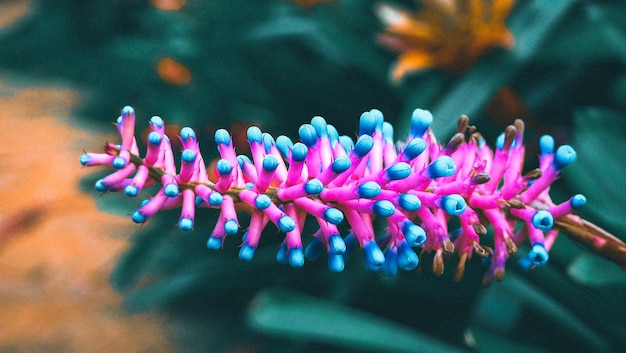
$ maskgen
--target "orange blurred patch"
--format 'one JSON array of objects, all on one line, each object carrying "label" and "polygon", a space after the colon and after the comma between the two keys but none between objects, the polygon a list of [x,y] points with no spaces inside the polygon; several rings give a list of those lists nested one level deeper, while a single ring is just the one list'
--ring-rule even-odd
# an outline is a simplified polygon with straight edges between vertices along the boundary
[{"label": "orange blurred patch", "polygon": [[0,2],[0,29],[12,26],[19,22],[28,12],[29,9],[32,2],[31,0],[15,0],[11,1],[4,1]]},{"label": "orange blurred patch", "polygon": [[311,7],[317,4],[325,2],[329,2],[333,0],[290,0],[293,2],[303,7]]},{"label": "orange blurred patch", "polygon": [[0,317],[0,351],[127,352],[168,352],[173,349],[165,337],[159,318],[154,314],[129,315],[121,307],[123,297],[109,286],[109,276],[120,254],[128,248],[128,241],[111,235],[132,233],[134,227],[123,217],[107,214],[98,210],[92,196],[79,192],[78,181],[92,170],[79,168],[78,159],[82,148],[93,150],[101,149],[101,141],[115,137],[90,134],[72,127],[67,116],[80,99],[76,91],[48,88],[32,88],[18,89],[0,81],[0,138],[2,142],[0,179],[0,231],[4,235],[0,241],[0,298],[3,307]]},{"label": "orange blurred patch", "polygon": [[185,85],[191,83],[191,73],[185,66],[178,62],[170,58],[162,58],[157,65],[157,72],[160,78],[164,81],[169,84],[176,85]]},{"label": "orange blurred patch", "polygon": [[185,5],[186,1],[184,0],[150,0],[151,4],[155,7],[161,10],[163,10],[174,11],[179,10]]}]

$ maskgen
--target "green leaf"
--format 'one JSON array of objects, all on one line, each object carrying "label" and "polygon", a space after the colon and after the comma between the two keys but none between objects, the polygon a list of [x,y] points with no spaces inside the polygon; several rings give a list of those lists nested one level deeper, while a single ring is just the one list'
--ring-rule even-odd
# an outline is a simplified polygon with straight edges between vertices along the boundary
[{"label": "green leaf", "polygon": [[592,254],[582,254],[575,259],[568,267],[567,272],[570,277],[578,283],[592,287],[599,287],[617,285],[621,285],[623,288],[626,284],[626,272],[608,261]]},{"label": "green leaf", "polygon": [[291,292],[280,290],[264,290],[257,294],[248,313],[248,321],[251,326],[261,332],[271,335],[287,337],[302,340],[309,340],[352,349],[358,349],[382,352],[463,352],[464,350],[439,341],[421,333],[382,318],[329,301],[319,299],[295,292]]},{"label": "green leaf", "polygon": [[598,107],[588,107],[579,110],[575,113],[572,143],[577,152],[577,161],[564,171],[564,178],[573,189],[585,195],[590,206],[584,208],[583,211],[601,224],[615,230],[621,230],[626,229],[626,220],[623,213],[623,207],[626,203],[626,182],[624,178],[626,171],[626,144],[624,137],[624,131],[626,131],[626,118],[625,114],[611,109]]}]

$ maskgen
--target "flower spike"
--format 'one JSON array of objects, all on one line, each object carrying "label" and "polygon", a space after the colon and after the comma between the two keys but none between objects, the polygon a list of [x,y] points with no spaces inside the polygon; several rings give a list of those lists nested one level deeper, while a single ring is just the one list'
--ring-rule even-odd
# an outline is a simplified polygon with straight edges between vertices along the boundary
[{"label": "flower spike", "polygon": [[[408,141],[394,144],[393,127],[385,121],[381,112],[374,109],[362,114],[359,121],[359,135],[356,140],[338,133],[324,118],[317,116],[299,128],[300,143],[283,136],[276,138],[254,126],[246,130],[252,156],[236,155],[230,133],[222,128],[215,131],[215,140],[220,157],[216,164],[217,180],[213,182],[208,179],[203,157],[194,131],[186,126],[180,132],[182,150],[179,169],[175,164],[170,139],[164,132],[164,123],[160,117],[152,117],[145,142],[146,154],[141,156],[134,136],[135,111],[125,106],[117,123],[121,145],[107,144],[104,153],[85,153],[78,159],[83,166],[108,166],[116,169],[94,185],[98,191],[123,191],[133,198],[146,186],[159,183],[161,187],[154,196],[144,201],[131,217],[135,223],[145,223],[161,209],[181,208],[178,228],[186,232],[194,229],[197,207],[220,209],[217,222],[207,241],[208,249],[220,250],[228,236],[244,231],[239,257],[250,262],[269,223],[286,235],[276,255],[277,262],[298,268],[326,253],[329,271],[341,273],[354,250],[363,249],[366,269],[390,275],[415,269],[424,254],[433,253],[433,272],[439,276],[444,270],[444,258],[455,252],[460,258],[453,277],[460,281],[467,261],[475,254],[490,264],[482,283],[488,285],[504,278],[506,261],[528,239],[528,250],[518,263],[524,270],[547,264],[550,249],[559,233],[563,232],[626,268],[626,244],[571,213],[588,202],[583,195],[576,195],[558,205],[550,199],[549,188],[565,167],[575,161],[576,153],[569,144],[555,148],[553,138],[547,135],[540,138],[540,168],[523,175],[524,148],[523,141],[524,123],[519,119],[505,130],[492,150],[464,115],[458,120],[457,132],[445,147],[439,144],[430,128],[434,117],[428,110],[416,109],[413,113]],[[251,214],[249,226],[240,229],[237,203],[243,203]],[[306,219],[314,219],[320,228],[312,234],[303,234]],[[373,222],[377,217],[388,226],[381,235],[376,232]],[[493,245],[482,244],[489,224],[493,229]],[[342,236],[339,229],[349,228],[349,233]],[[448,229],[453,224],[461,224],[457,229]]]}]

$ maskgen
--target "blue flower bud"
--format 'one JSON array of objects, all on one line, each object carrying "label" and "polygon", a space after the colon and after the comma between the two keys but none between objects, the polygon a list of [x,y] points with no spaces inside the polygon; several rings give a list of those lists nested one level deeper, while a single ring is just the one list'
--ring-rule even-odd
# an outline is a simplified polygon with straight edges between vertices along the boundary
[{"label": "blue flower bud", "polygon": [[344,150],[348,153],[355,148],[355,144],[351,137],[345,135],[341,135],[339,138],[339,142],[342,146]]},{"label": "blue flower bud", "polygon": [[266,208],[270,207],[271,203],[272,203],[270,197],[264,194],[263,194],[256,196],[255,202],[255,206],[260,210],[266,209]]},{"label": "blue flower bud", "polygon": [[189,231],[193,229],[193,220],[189,218],[182,218],[179,222],[179,229],[183,230],[184,231]]},{"label": "blue flower bud", "polygon": [[162,139],[161,135],[158,133],[153,131],[148,135],[147,140],[150,144],[157,145],[161,143]]},{"label": "blue flower bud", "polygon": [[333,162],[331,166],[333,172],[338,174],[343,172],[347,170],[351,166],[351,162],[349,158],[345,156],[338,156]]},{"label": "blue flower bud", "polygon": [[407,144],[402,152],[409,160],[411,160],[421,154],[426,148],[426,144],[424,140],[420,138],[416,137],[417,138],[414,138]]},{"label": "blue flower bud", "polygon": [[342,237],[337,234],[338,235],[334,235],[330,236],[328,240],[329,244],[329,251],[336,254],[341,254],[345,252],[346,250],[346,245]]},{"label": "blue flower bud", "polygon": [[149,124],[152,125],[156,125],[158,128],[162,128],[164,124],[164,123],[161,117],[157,116],[154,116],[150,119]]},{"label": "blue flower bud", "polygon": [[209,196],[208,200],[210,205],[215,206],[219,206],[221,205],[223,200],[223,196],[220,193],[216,192],[212,192]]},{"label": "blue flower bud", "polygon": [[421,201],[416,195],[412,194],[402,194],[398,196],[398,205],[403,209],[409,212],[413,212],[416,211],[421,208]]},{"label": "blue flower bud", "polygon": [[324,213],[324,219],[328,222],[335,225],[339,224],[343,221],[344,217],[343,213],[338,209],[334,208],[330,208],[326,209]]},{"label": "blue flower bud", "polygon": [[286,233],[291,231],[295,229],[296,225],[294,219],[286,215],[281,217],[278,221],[278,227],[281,231]]},{"label": "blue flower bud", "polygon": [[411,131],[410,133],[411,137],[419,137],[423,136],[426,131],[431,125],[433,120],[433,116],[429,111],[421,109],[415,109],[412,114],[411,127]]},{"label": "blue flower bud", "polygon": [[135,211],[131,217],[132,221],[139,224],[143,223],[148,219],[138,211]]},{"label": "blue flower bud", "polygon": [[322,117],[320,116],[316,116],[311,119],[311,124],[314,128],[318,137],[328,137],[328,128],[326,120]]},{"label": "blue flower bud", "polygon": [[139,191],[139,189],[134,185],[127,185],[124,190],[124,193],[128,196],[133,197],[137,195]]},{"label": "blue flower bud", "polygon": [[251,261],[253,257],[255,252],[255,248],[251,247],[248,243],[243,243],[240,249],[239,256],[240,259],[246,261]]},{"label": "blue flower bud", "polygon": [[369,153],[373,147],[374,145],[374,141],[372,137],[368,135],[361,135],[358,139],[354,147],[354,151],[357,156],[359,157],[363,157]]},{"label": "blue flower bud", "polygon": [[97,182],[96,180],[95,186],[96,190],[101,191],[99,192],[104,192],[108,190],[109,188],[101,181],[103,180],[98,180]]},{"label": "blue flower bud", "polygon": [[227,220],[224,225],[224,229],[225,233],[229,235],[233,235],[237,233],[239,230],[239,228],[237,222],[234,220]]},{"label": "blue flower bud", "polygon": [[164,187],[164,194],[169,197],[174,197],[178,195],[179,194],[179,190],[177,185],[175,184],[169,184]]},{"label": "blue flower bud", "polygon": [[402,232],[404,233],[407,243],[411,246],[420,246],[424,244],[427,239],[425,230],[421,227],[409,221],[405,221],[402,227]]},{"label": "blue flower bud", "polygon": [[570,203],[571,207],[576,209],[579,208],[580,208],[586,205],[587,201],[584,195],[580,194],[576,194],[578,195],[575,195],[571,198]]},{"label": "blue flower bud", "polygon": [[222,246],[223,239],[218,237],[210,237],[207,242],[207,248],[213,250],[220,250]]},{"label": "blue flower bud", "polygon": [[412,172],[412,169],[410,165],[404,162],[399,162],[387,168],[385,174],[389,180],[399,180],[407,178]]},{"label": "blue flower bud", "polygon": [[378,118],[369,112],[363,112],[360,118],[359,125],[359,135],[372,135],[376,129],[378,122]]},{"label": "blue flower bud", "polygon": [[385,262],[385,257],[382,251],[373,239],[364,245],[365,259],[366,268],[370,270],[375,270],[379,269],[381,265]]},{"label": "blue flower bud", "polygon": [[80,161],[81,165],[85,166],[86,165],[90,162],[91,158],[86,154],[84,154],[80,156]]},{"label": "blue flower bud", "polygon": [[456,172],[456,167],[454,162],[452,158],[444,155],[439,157],[428,166],[426,170],[429,178],[435,178],[451,176]]},{"label": "blue flower bud", "polygon": [[252,126],[248,128],[247,133],[247,138],[250,144],[259,143],[263,142],[262,141],[262,134],[261,130],[257,127],[256,126]]},{"label": "blue flower bud", "polygon": [[554,157],[553,164],[556,170],[559,171],[575,161],[577,156],[575,150],[569,145],[563,145],[558,148]]},{"label": "blue flower bud", "polygon": [[314,237],[310,243],[307,246],[304,253],[307,260],[312,261],[316,260],[321,254],[324,249],[324,245],[319,238],[315,237]]},{"label": "blue flower bud", "polygon": [[381,273],[388,276],[392,276],[396,275],[398,267],[398,255],[396,250],[388,247],[384,253],[385,261],[380,268]]},{"label": "blue flower bud", "polygon": [[181,159],[185,162],[186,162],[190,163],[194,161],[196,157],[196,152],[190,149],[186,149],[182,152]]},{"label": "blue flower bud", "polygon": [[289,137],[282,135],[281,135],[276,138],[275,144],[277,148],[283,156],[283,157],[288,158],[290,154],[290,152],[294,145],[292,141]]},{"label": "blue flower bud", "polygon": [[126,164],[126,160],[124,158],[120,157],[117,157],[113,160],[112,165],[113,167],[119,169],[123,168]]},{"label": "blue flower bud", "polygon": [[318,137],[315,128],[310,124],[304,124],[300,126],[299,131],[299,135],[301,140],[307,147],[311,147],[315,145]]},{"label": "blue flower bud", "polygon": [[455,194],[450,194],[452,195],[442,196],[440,200],[440,207],[447,213],[452,216],[459,216],[465,211],[466,207],[466,203],[464,199],[459,195]]},{"label": "blue flower bud", "polygon": [[398,263],[398,267],[404,270],[409,271],[415,269],[419,263],[419,257],[407,242],[403,242],[399,245],[397,250],[398,256],[397,261]]},{"label": "blue flower bud", "polygon": [[321,193],[324,188],[324,187],[321,181],[317,179],[311,179],[305,183],[304,188],[305,192],[310,195],[317,195]]},{"label": "blue flower bud", "polygon": [[395,211],[395,207],[390,201],[386,200],[380,200],[373,203],[373,212],[378,216],[384,217],[388,217],[392,215]]},{"label": "blue flower bud", "polygon": [[278,159],[273,155],[266,155],[263,159],[262,166],[264,170],[269,171],[273,171],[277,168],[278,164]]},{"label": "blue flower bud", "polygon": [[298,142],[293,145],[292,154],[292,159],[295,161],[300,162],[305,160],[308,153],[308,149],[306,145],[302,143]]},{"label": "blue flower bud", "polygon": [[328,266],[330,271],[333,272],[342,272],[344,269],[345,265],[344,261],[344,257],[340,254],[330,253],[328,255]]},{"label": "blue flower bud", "polygon": [[388,143],[393,144],[395,143],[394,138],[394,130],[393,125],[388,122],[383,122],[383,128],[382,128],[384,140]]},{"label": "blue flower bud", "polygon": [[538,266],[546,264],[549,258],[549,255],[545,248],[543,244],[539,243],[534,243],[536,244],[533,244],[530,251],[528,255],[528,258],[533,264]]},{"label": "blue flower bud", "polygon": [[196,139],[196,137],[195,133],[193,129],[189,127],[183,127],[180,132],[181,139],[185,140],[192,139]]},{"label": "blue flower bud", "polygon": [[555,144],[554,138],[550,135],[544,135],[540,137],[539,142],[540,154],[542,155],[546,155],[551,154],[554,152]]},{"label": "blue flower bud", "polygon": [[304,264],[305,259],[304,256],[302,248],[291,248],[288,255],[289,257],[289,263],[292,267],[297,268],[302,267]]},{"label": "blue flower bud", "polygon": [[375,182],[374,181],[370,181],[362,184],[358,186],[357,191],[358,196],[362,198],[373,198],[377,196],[381,193],[381,186]]},{"label": "blue flower bud", "polygon": [[268,133],[262,133],[262,138],[264,146],[266,153],[269,153],[271,149],[271,147],[275,145],[275,141],[273,137],[273,136]]},{"label": "blue flower bud", "polygon": [[531,223],[538,229],[544,231],[550,230],[554,223],[554,219],[552,215],[549,211],[545,210],[538,210],[532,217]]}]

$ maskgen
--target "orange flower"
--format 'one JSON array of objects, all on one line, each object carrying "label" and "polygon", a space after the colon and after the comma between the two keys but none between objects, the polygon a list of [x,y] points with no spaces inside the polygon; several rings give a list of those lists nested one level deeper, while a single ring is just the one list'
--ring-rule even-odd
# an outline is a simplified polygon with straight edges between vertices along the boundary
[{"label": "orange flower", "polygon": [[388,4],[380,4],[377,8],[377,14],[386,27],[379,37],[381,44],[399,53],[399,57],[392,74],[394,80],[401,80],[408,72],[437,67],[453,74],[460,74],[470,68],[475,61],[493,49],[500,47],[511,49],[514,44],[514,38],[504,23],[514,6],[515,0],[423,0],[421,10],[414,13],[400,9]]}]

